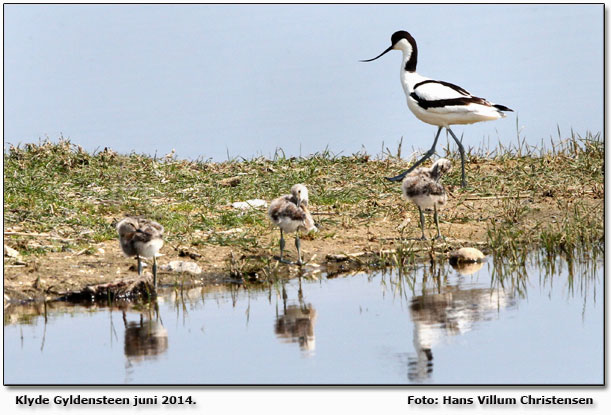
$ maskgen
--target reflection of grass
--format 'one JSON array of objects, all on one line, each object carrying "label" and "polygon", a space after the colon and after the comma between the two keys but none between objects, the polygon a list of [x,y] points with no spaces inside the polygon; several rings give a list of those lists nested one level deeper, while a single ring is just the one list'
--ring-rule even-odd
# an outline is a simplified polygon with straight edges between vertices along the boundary
[{"label": "reflection of grass", "polygon": [[[603,275],[601,269],[602,261],[601,252],[596,250],[589,252],[576,251],[569,253],[551,254],[544,249],[529,250],[523,249],[518,252],[509,252],[510,256],[492,255],[483,265],[483,273],[490,272],[491,282],[490,291],[500,290],[508,296],[526,298],[529,288],[538,287],[542,289],[550,290],[555,286],[563,287],[561,293],[569,297],[580,296],[586,301],[597,301],[596,292],[591,291],[594,281]],[[448,277],[456,272],[449,264],[443,262],[427,263],[407,263],[402,266],[382,269],[375,275],[379,275],[382,289],[396,298],[406,301],[412,301],[413,296],[425,296],[439,294],[447,291]],[[558,282],[557,277],[566,272],[566,280]],[[594,295],[593,299],[587,300],[589,295]],[[468,281],[471,276],[462,276]]]},{"label": "reflection of grass", "polygon": [[567,295],[572,296],[580,293],[585,299],[588,294],[588,288],[593,280],[602,275],[599,270],[600,262],[599,256],[602,252],[597,249],[587,252],[581,250],[552,254],[544,249],[527,252],[523,251],[520,256],[524,261],[517,263],[500,256],[495,256],[492,272],[493,286],[501,288],[508,292],[524,297],[527,295],[527,288],[537,280],[541,288],[552,287],[555,283],[555,277],[566,270],[567,275]]}]

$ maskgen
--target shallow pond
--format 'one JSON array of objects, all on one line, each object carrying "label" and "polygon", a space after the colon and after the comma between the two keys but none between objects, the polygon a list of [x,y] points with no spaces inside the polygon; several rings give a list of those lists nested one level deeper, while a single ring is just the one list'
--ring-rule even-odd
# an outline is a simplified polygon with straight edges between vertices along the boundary
[{"label": "shallow pond", "polygon": [[559,258],[543,266],[532,256],[526,266],[512,270],[490,259],[478,270],[463,270],[464,275],[448,265],[434,267],[424,264],[409,272],[392,271],[369,274],[280,282],[267,288],[211,287],[186,290],[165,289],[155,305],[71,305],[58,303],[5,307],[4,330],[4,384],[447,384],[603,384],[603,264],[601,259],[569,264]]}]

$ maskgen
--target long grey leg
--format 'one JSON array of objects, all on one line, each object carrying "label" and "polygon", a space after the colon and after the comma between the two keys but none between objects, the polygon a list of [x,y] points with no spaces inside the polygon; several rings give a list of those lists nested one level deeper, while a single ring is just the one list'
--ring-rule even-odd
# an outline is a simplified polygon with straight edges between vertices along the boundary
[{"label": "long grey leg", "polygon": [[465,155],[464,148],[461,142],[449,127],[446,127],[447,131],[448,130],[458,146],[461,158],[461,162],[462,182],[462,186],[463,188],[467,186],[465,171]]},{"label": "long grey leg", "polygon": [[139,277],[142,273],[142,263],[141,259],[138,254],[137,257],[138,268],[137,266],[138,273]]},{"label": "long grey leg", "polygon": [[153,259],[153,269],[152,267],[153,275],[153,284],[156,291],[157,288],[157,267],[156,256],[154,256]]},{"label": "long grey leg", "polygon": [[434,218],[436,225],[437,231],[437,235],[436,239],[442,238],[439,227],[438,212],[435,203],[434,208]]},{"label": "long grey leg", "polygon": [[426,238],[424,229],[425,227],[425,220],[424,215],[422,210],[419,205],[418,207],[420,216],[420,220],[422,233],[421,239],[424,240],[428,239]]},{"label": "long grey leg", "polygon": [[284,230],[280,229],[281,233],[280,244],[280,261],[282,261],[284,248],[285,248],[285,240],[283,235],[283,231]]},{"label": "long grey leg", "polygon": [[302,265],[303,264],[300,251],[300,239],[298,234],[297,232],[295,239],[295,245],[297,250],[298,256],[298,265]]},{"label": "long grey leg", "polygon": [[280,256],[279,261],[282,263],[290,264],[292,262],[283,259],[283,255],[286,243],[282,229],[279,230],[281,230],[280,247]]},{"label": "long grey leg", "polygon": [[403,178],[417,167],[426,160],[432,156],[435,152],[436,145],[441,131],[443,127],[439,127],[435,137],[434,142],[431,148],[426,152],[422,158],[415,163],[408,169],[396,176],[392,177],[387,177],[386,179],[394,182],[403,180]]}]

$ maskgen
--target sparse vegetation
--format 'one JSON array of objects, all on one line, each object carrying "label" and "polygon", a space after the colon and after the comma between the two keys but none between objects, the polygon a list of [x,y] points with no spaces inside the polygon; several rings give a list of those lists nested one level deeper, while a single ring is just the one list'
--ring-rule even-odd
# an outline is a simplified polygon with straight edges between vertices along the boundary
[{"label": "sparse vegetation", "polygon": [[[412,241],[418,232],[416,220],[407,230],[396,230],[406,215],[415,219],[415,211],[400,198],[400,187],[382,178],[400,171],[410,164],[388,150],[376,157],[363,153],[346,156],[334,155],[327,150],[304,158],[288,158],[279,150],[273,158],[236,159],[224,162],[178,160],[171,156],[156,158],[140,154],[121,155],[107,149],[90,153],[64,139],[10,147],[4,154],[4,209],[5,243],[19,251],[32,278],[45,271],[44,259],[53,253],[95,255],[99,245],[115,240],[115,222],[126,214],[144,215],[164,224],[167,234],[165,252],[213,253],[198,261],[205,267],[210,258],[215,258],[215,272],[239,277],[256,276],[256,280],[269,279],[278,267],[272,256],[277,251],[277,239],[266,217],[265,209],[239,210],[231,207],[231,203],[255,198],[269,200],[288,191],[292,183],[307,183],[319,232],[303,238],[316,262],[325,261],[325,255],[366,251],[373,255],[359,256],[348,269],[405,264],[422,257],[431,259],[458,244],[474,241],[489,252],[523,263],[526,252],[540,248],[551,255],[604,250],[604,143],[599,134],[574,135],[536,147],[528,146],[519,136],[516,148],[468,149],[468,189],[460,189],[460,169],[454,169],[443,179],[450,192],[448,209],[441,214],[441,225],[448,240],[431,244]],[[459,165],[458,157],[446,148],[445,156]],[[16,268],[10,271],[15,275],[24,270]]]}]

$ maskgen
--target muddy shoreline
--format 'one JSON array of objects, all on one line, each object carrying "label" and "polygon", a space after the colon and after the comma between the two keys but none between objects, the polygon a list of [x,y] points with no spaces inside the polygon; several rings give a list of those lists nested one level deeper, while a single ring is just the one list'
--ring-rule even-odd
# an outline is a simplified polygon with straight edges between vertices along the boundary
[{"label": "muddy shoreline", "polygon": [[[337,274],[378,269],[399,264],[403,261],[446,261],[450,252],[465,246],[475,247],[487,254],[495,253],[487,239],[488,226],[484,220],[473,223],[453,223],[445,218],[482,214],[496,204],[502,203],[503,198],[466,200],[459,206],[450,204],[442,216],[441,229],[446,239],[421,241],[417,239],[419,234],[417,213],[405,203],[406,229],[399,229],[401,223],[382,221],[354,224],[337,232],[335,237],[321,240],[308,236],[303,236],[302,249],[307,263],[303,267],[282,264],[277,261],[277,245],[278,232],[270,227],[267,233],[260,237],[263,246],[240,249],[230,246],[174,246],[167,244],[161,249],[160,266],[160,283],[164,286],[264,283],[269,280],[302,276],[306,278],[332,277]],[[135,260],[123,257],[117,240],[109,240],[94,245],[85,252],[55,252],[40,256],[30,256],[18,260],[5,257],[5,270],[4,286],[5,302],[48,301],[69,298],[79,298],[75,294],[88,290],[92,287],[136,278]],[[523,219],[515,225],[528,230],[558,221],[563,214],[555,200],[543,197],[536,201],[528,200],[529,204],[537,207],[537,214]],[[201,268],[201,274],[179,273],[163,271],[164,265],[173,261],[192,262]],[[287,242],[288,259],[295,260],[295,253],[290,238]],[[593,209],[603,201],[590,199]],[[150,276],[150,266],[145,268],[145,276]],[[10,242],[10,237],[5,236],[5,244]],[[465,199],[474,198],[466,194]]]}]

